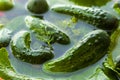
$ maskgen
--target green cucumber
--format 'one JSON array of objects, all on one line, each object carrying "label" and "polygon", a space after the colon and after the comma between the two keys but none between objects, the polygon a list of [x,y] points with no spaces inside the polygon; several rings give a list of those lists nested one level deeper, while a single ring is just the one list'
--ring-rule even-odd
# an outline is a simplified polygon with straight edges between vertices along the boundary
[{"label": "green cucumber", "polygon": [[107,31],[110,33],[112,33],[118,26],[118,22],[119,22],[117,18],[114,16],[110,14],[110,13],[100,9],[96,8],[84,7],[80,6],[68,5],[58,5],[53,7],[52,6],[52,10],[53,10],[57,12],[68,14],[76,17],[90,24],[94,25],[94,26]]},{"label": "green cucumber", "polygon": [[14,6],[14,1],[12,0],[0,0],[0,11],[6,11],[12,9]]},{"label": "green cucumber", "polygon": [[56,59],[49,61],[43,65],[43,70],[45,70],[47,72],[56,72],[61,73],[72,72],[86,67],[98,61],[99,60],[107,53],[109,45],[110,45],[110,38],[106,32],[107,31],[100,30],[96,30],[94,31],[93,31],[84,36],[78,43],[64,53],[64,55]]},{"label": "green cucumber", "polygon": [[[11,31],[6,28],[1,28],[0,31],[0,48],[5,47],[7,47],[9,45],[11,38],[11,34],[10,36],[11,32]],[[1,27],[1,26],[0,25],[0,27]]]},{"label": "green cucumber", "polygon": [[12,52],[16,58],[17,58],[23,61],[34,64],[40,64],[52,58],[53,58],[54,55],[53,54],[51,48],[42,46],[39,50],[35,50],[31,49],[30,44],[31,43],[30,34],[28,31],[21,31],[14,35],[11,41],[11,48]]},{"label": "green cucumber", "polygon": [[38,14],[45,13],[47,10],[48,12],[49,6],[46,0],[29,0],[27,3],[27,9],[31,12]]},{"label": "green cucumber", "polygon": [[34,33],[35,33],[35,35],[38,39],[43,41],[47,43],[52,43],[57,42],[61,44],[66,44],[70,43],[70,40],[68,36],[54,25],[52,23],[42,20],[41,19],[30,16],[27,16],[25,19],[26,24],[29,29]]}]

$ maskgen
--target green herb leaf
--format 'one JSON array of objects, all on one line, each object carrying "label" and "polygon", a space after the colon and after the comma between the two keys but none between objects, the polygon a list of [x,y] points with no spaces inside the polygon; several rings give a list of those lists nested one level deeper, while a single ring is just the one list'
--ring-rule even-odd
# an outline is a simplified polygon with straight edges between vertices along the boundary
[{"label": "green herb leaf", "polygon": [[0,11],[4,11],[9,10],[12,8],[13,8],[14,5],[13,0],[0,0]]},{"label": "green herb leaf", "polygon": [[98,68],[95,73],[96,74],[94,74],[88,79],[91,80],[113,80],[111,79],[105,75],[101,68]]}]

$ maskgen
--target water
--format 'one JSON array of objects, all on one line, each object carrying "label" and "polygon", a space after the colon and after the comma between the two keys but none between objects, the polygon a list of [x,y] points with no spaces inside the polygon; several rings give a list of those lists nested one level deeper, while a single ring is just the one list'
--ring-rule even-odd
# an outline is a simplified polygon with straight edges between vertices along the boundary
[{"label": "water", "polygon": [[[39,16],[43,16],[43,20],[44,19],[54,24],[60,28],[63,31],[70,36],[71,42],[71,43],[67,45],[63,45],[56,43],[52,44],[52,45],[54,49],[54,53],[55,55],[54,59],[59,57],[63,55],[65,52],[67,50],[77,43],[83,36],[89,32],[94,30],[95,28],[95,27],[80,20],[77,21],[77,23],[72,22],[72,18],[74,17],[68,15],[57,13],[50,10],[44,14],[40,15],[36,15]],[[35,65],[24,62],[21,61],[15,58],[11,52],[10,46],[8,46],[7,49],[9,51],[9,55],[11,63],[17,72],[23,74],[35,77],[39,77],[44,79],[46,80],[50,79],[51,80],[77,80],[81,78],[86,79],[85,77],[90,75],[93,74],[93,73],[98,66],[101,66],[103,61],[105,57],[96,63],[88,67],[83,69],[69,74],[63,75],[56,75],[45,73],[42,69],[42,64]],[[26,8],[26,4],[27,0],[15,0],[15,8],[12,9],[12,10],[5,12],[5,15],[1,17],[0,15],[0,22],[6,24],[9,29],[14,31],[12,35],[13,35],[17,32],[21,30],[29,30],[26,27],[24,20],[24,18],[28,15],[35,15],[27,11]],[[44,43],[36,39],[34,35],[31,35],[32,40],[31,47],[35,49],[37,49],[41,44],[45,44]],[[65,4],[73,4],[69,2],[67,2],[68,0],[49,0],[48,2],[51,8],[52,5],[60,3]],[[100,7],[105,10],[106,10],[119,17],[118,14],[117,14],[112,10],[111,9],[110,5],[113,4],[113,1],[110,2],[104,6]],[[118,48],[116,48],[114,52],[113,50],[113,53],[119,53]],[[91,43],[87,44],[90,45],[90,44]],[[119,43],[118,46],[119,48]],[[11,28],[12,27],[14,28]],[[87,73],[89,74],[86,74]]]}]

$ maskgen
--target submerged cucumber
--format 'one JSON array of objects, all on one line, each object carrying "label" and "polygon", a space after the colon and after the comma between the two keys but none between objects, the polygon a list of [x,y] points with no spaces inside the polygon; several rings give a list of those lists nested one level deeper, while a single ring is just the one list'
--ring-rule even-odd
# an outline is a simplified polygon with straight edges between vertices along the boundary
[{"label": "submerged cucumber", "polygon": [[21,59],[23,61],[28,62],[34,64],[39,64],[44,62],[52,58],[53,58],[54,55],[53,54],[51,48],[47,47],[42,47],[38,50],[35,50],[31,49],[30,44],[31,42],[30,37],[30,33],[27,31],[22,31],[18,32],[12,39],[11,42],[11,46],[12,52],[16,58]]},{"label": "submerged cucumber", "polygon": [[0,48],[3,47],[7,47],[9,45],[11,38],[11,34],[10,36],[11,31],[6,28],[2,28],[1,30],[0,28]]},{"label": "submerged cucumber", "polygon": [[27,16],[25,19],[26,24],[29,29],[32,30],[33,34],[34,32],[35,34],[38,39],[48,43],[52,43],[57,42],[61,44],[66,44],[70,43],[70,39],[69,38],[65,33],[60,30],[54,25],[46,21],[42,20],[41,19],[30,16]]},{"label": "submerged cucumber", "polygon": [[50,72],[72,72],[88,66],[96,62],[106,54],[108,50],[108,48],[110,44],[110,39],[108,35],[105,31],[101,30],[96,30],[94,31],[93,31],[84,36],[79,42],[67,51],[65,52],[63,56],[58,58],[54,60],[52,60],[44,64],[43,67],[44,70]]},{"label": "submerged cucumber", "polygon": [[66,5],[59,5],[55,6],[51,9],[57,12],[68,14],[69,14],[78,18],[87,22],[88,23],[93,25],[101,29],[105,30],[109,32],[113,32],[118,26],[118,19],[114,16],[107,12],[97,8],[84,7],[80,6]]}]

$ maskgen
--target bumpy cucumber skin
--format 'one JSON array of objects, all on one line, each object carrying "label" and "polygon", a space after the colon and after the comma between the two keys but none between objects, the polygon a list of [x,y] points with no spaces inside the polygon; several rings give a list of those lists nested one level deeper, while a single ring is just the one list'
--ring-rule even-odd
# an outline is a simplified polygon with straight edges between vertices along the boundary
[{"label": "bumpy cucumber skin", "polygon": [[53,58],[54,55],[53,54],[52,50],[48,47],[42,47],[38,50],[34,50],[30,48],[30,41],[31,43],[30,37],[30,33],[27,31],[21,31],[19,32],[12,38],[11,43],[11,48],[12,52],[16,58],[17,58],[25,62],[31,63],[34,64],[41,64],[48,60]]},{"label": "bumpy cucumber skin", "polygon": [[96,8],[84,7],[80,6],[68,5],[59,5],[52,7],[52,11],[53,10],[57,12],[68,14],[76,17],[87,22],[88,23],[93,25],[101,29],[105,30],[109,32],[113,32],[118,26],[118,22],[119,22],[117,18],[109,13],[100,9]]},{"label": "bumpy cucumber skin", "polygon": [[108,35],[105,31],[101,30],[96,30],[94,31],[93,31],[89,33],[85,36],[74,46],[64,53],[64,55],[54,60],[52,60],[48,62],[43,65],[43,70],[47,71],[48,72],[55,72],[62,73],[71,72],[81,69],[90,65],[96,62],[106,54],[109,46],[110,44],[110,39]]},{"label": "bumpy cucumber skin", "polygon": [[69,44],[70,43],[70,39],[69,39],[68,35],[67,35],[59,29],[54,25],[52,23],[42,20],[41,20],[38,18],[33,17],[31,16],[27,16],[25,19],[26,24],[28,28],[32,31],[33,31],[34,34],[35,32],[36,37],[41,40],[48,43],[48,42],[51,43],[57,42],[61,44]]},{"label": "bumpy cucumber skin", "polygon": [[2,28],[0,31],[0,48],[5,47],[7,47],[9,45],[11,38],[11,34],[10,36],[11,32],[11,31],[6,28]]}]

